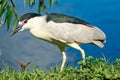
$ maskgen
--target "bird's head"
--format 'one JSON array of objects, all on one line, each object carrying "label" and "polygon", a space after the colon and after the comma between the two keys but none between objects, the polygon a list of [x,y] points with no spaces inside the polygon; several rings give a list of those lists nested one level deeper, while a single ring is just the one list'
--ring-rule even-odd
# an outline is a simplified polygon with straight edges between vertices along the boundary
[{"label": "bird's head", "polygon": [[30,19],[35,17],[38,16],[42,16],[40,14],[34,13],[27,13],[21,16],[19,21],[18,24],[18,25],[11,34],[12,35],[13,35],[18,32],[21,31],[22,31],[29,28],[28,26],[30,26],[28,24]]}]

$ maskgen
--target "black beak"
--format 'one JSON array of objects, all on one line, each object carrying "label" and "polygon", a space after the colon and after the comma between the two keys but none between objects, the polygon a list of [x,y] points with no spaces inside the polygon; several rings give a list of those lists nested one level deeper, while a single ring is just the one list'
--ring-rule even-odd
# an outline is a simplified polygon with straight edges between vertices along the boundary
[{"label": "black beak", "polygon": [[19,27],[18,25],[10,35],[11,36],[12,36],[20,30],[22,29],[22,26],[19,25]]}]

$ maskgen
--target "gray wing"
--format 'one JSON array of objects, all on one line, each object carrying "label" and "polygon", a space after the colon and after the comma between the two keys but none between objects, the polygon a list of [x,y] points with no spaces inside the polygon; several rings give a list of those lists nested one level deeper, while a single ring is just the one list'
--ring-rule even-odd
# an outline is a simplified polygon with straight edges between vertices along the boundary
[{"label": "gray wing", "polygon": [[57,23],[65,23],[66,22],[76,24],[81,24],[89,26],[87,27],[91,27],[93,26],[89,25],[89,23],[83,20],[79,19],[78,18],[66,15],[62,14],[53,13],[49,14],[48,13],[46,20],[48,21],[46,22],[53,21]]},{"label": "gray wing", "polygon": [[50,25],[48,26],[52,28],[49,28],[50,33],[52,33],[56,38],[57,39],[67,42],[73,42],[82,43],[80,44],[85,43],[93,43],[97,45],[97,42],[95,41],[98,41],[102,43],[102,41],[106,40],[105,39],[105,35],[99,28],[95,27],[86,27],[86,25],[78,24],[74,24],[70,23],[72,24],[66,23],[57,23],[57,24],[53,22],[49,22],[48,24]]}]

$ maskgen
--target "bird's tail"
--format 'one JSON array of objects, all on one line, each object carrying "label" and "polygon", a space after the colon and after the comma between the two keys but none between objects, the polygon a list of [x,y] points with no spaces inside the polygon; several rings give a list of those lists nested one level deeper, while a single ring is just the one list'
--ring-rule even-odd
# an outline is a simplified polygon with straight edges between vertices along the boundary
[{"label": "bird's tail", "polygon": [[102,48],[104,47],[104,44],[100,41],[93,41],[92,43]]}]

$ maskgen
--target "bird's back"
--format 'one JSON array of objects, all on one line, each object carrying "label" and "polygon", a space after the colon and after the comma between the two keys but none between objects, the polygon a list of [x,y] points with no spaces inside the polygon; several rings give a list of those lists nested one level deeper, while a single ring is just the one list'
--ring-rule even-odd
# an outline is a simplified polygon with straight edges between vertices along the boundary
[{"label": "bird's back", "polygon": [[48,14],[47,17],[47,22],[52,21],[53,21],[57,23],[63,23],[67,22],[67,23],[80,24],[86,25],[90,27],[92,27],[89,23],[85,21],[78,18],[66,15],[62,14],[50,13],[52,14]]}]

